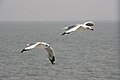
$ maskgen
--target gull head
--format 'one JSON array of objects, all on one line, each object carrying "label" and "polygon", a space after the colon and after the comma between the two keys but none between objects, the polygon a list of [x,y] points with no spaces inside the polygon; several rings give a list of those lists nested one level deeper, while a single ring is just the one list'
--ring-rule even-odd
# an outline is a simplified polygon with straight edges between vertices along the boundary
[{"label": "gull head", "polygon": [[44,42],[42,42],[40,43],[43,48],[49,48],[50,46],[50,45]]},{"label": "gull head", "polygon": [[84,25],[89,26],[94,26],[95,25],[93,21],[87,21],[89,22],[85,22]]}]

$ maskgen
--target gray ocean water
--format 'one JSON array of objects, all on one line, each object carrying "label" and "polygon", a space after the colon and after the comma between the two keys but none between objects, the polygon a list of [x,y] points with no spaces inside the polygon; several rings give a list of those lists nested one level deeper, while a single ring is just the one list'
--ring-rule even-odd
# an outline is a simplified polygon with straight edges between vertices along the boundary
[{"label": "gray ocean water", "polygon": [[[119,42],[120,42],[118,38],[119,37],[119,33],[118,29],[119,26],[117,22],[97,22],[96,20],[95,24],[94,31],[73,32],[69,35],[61,36],[64,27],[74,24],[78,23],[80,22],[66,22],[59,22],[55,21],[57,22],[0,22],[0,80],[120,80],[120,71],[119,66],[120,62],[118,61],[119,59]],[[22,54],[19,52],[29,43],[35,42],[37,41],[44,41],[50,44],[54,49],[55,54],[56,58],[55,65],[53,65],[49,62],[47,53],[44,50],[34,49],[28,52],[26,52]]]}]

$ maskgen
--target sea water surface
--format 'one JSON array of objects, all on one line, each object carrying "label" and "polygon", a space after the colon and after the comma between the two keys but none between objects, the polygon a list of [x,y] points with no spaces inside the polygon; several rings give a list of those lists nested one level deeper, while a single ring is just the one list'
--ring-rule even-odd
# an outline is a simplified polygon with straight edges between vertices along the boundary
[{"label": "sea water surface", "polygon": [[[119,36],[118,28],[119,26],[117,22],[97,22],[96,20],[95,24],[94,31],[92,31],[74,32],[68,35],[62,36],[61,35],[64,30],[62,29],[65,27],[73,24],[80,23],[79,21],[74,22],[65,21],[67,22],[61,21],[49,22],[45,21],[47,22],[0,22],[0,80],[120,80],[120,73],[119,66],[120,62],[118,61],[119,59],[119,42],[120,42],[118,38]],[[53,65],[49,62],[47,53],[43,50],[39,49],[34,49],[28,52],[22,53],[21,55],[20,51],[24,48],[25,48],[28,43],[36,42],[37,41],[43,41],[49,43],[54,49],[55,54],[56,58],[55,65]],[[81,23],[84,22],[83,20]]]}]

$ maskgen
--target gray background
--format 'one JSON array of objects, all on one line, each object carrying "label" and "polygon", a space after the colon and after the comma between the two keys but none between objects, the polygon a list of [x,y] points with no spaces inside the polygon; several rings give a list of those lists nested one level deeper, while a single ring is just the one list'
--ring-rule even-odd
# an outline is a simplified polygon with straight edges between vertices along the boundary
[{"label": "gray background", "polygon": [[119,7],[119,0],[0,0],[0,21],[63,21],[80,20],[94,20],[111,21],[115,21],[119,19],[118,15],[119,13],[118,9]]}]

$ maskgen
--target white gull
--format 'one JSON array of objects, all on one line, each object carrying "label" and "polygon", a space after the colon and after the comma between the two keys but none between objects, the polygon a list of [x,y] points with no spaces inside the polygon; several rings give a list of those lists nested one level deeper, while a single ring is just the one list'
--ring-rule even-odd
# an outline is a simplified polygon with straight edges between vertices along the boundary
[{"label": "white gull", "polygon": [[60,35],[64,35],[72,33],[71,32],[85,30],[90,30],[94,31],[94,29],[92,27],[94,26],[94,22],[92,21],[87,21],[89,22],[85,22],[84,24],[78,24],[72,25],[68,27],[65,27],[64,29],[65,31]]},{"label": "white gull", "polygon": [[51,63],[54,64],[56,63],[54,63],[55,59],[55,56],[53,48],[47,43],[43,42],[34,42],[36,43],[28,44],[27,43],[27,47],[22,50],[21,53],[25,52],[23,51],[28,51],[37,47],[38,48],[45,49],[48,53],[48,57]]}]

